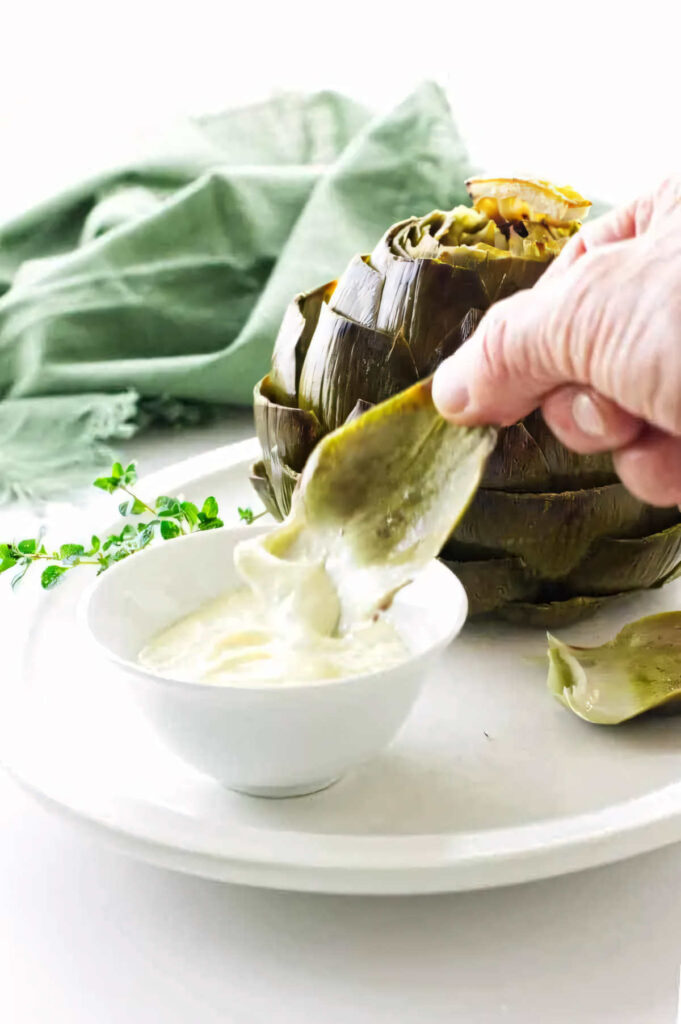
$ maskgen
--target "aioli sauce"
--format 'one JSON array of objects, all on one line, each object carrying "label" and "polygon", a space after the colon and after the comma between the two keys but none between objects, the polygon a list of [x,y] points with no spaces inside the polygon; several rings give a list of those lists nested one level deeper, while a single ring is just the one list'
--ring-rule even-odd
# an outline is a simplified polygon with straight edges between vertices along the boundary
[{"label": "aioli sauce", "polygon": [[[231,685],[301,683],[359,675],[387,668],[409,658],[409,652],[394,626],[380,615],[358,616],[351,626],[340,633],[341,605],[337,589],[326,570],[324,560],[307,548],[305,531],[293,529],[294,542],[286,550],[287,557],[279,557],[267,549],[267,534],[248,539],[235,546],[234,559],[237,571],[247,585],[207,603],[153,638],[138,656],[139,664],[158,675],[187,681]],[[361,590],[362,577],[351,568],[352,577]]]},{"label": "aioli sauce", "polygon": [[344,636],[331,636],[300,627],[298,620],[288,628],[280,605],[268,609],[260,596],[247,587],[232,592],[208,603],[153,638],[137,657],[140,665],[160,676],[204,683],[239,685],[267,683],[304,683],[322,679],[341,678],[383,669],[405,660],[409,653],[394,626],[383,618],[361,623]]}]

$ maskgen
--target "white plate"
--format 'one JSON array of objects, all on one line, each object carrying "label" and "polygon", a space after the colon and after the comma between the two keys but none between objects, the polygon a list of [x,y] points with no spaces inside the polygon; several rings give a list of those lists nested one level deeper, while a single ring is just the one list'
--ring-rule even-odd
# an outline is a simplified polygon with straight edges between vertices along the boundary
[{"label": "white plate", "polygon": [[[234,794],[194,772],[166,751],[125,695],[115,670],[85,656],[77,643],[73,608],[89,577],[84,570],[47,596],[27,590],[2,602],[4,625],[0,717],[0,758],[18,782],[47,805],[113,842],[119,849],[152,862],[211,878],[277,888],[346,893],[417,893],[490,887],[563,873],[619,859],[681,838],[681,718],[651,718],[617,728],[591,727],[563,709],[546,693],[543,634],[500,624],[470,624],[450,648],[401,734],[388,751],[322,794],[273,802]],[[143,493],[182,493],[195,500],[215,493],[226,518],[236,519],[236,506],[254,503],[246,474],[257,445],[249,441],[210,452],[146,478]],[[681,585],[673,584],[661,591],[633,598],[589,622],[560,633],[569,639],[598,643],[636,615],[681,606]]]}]

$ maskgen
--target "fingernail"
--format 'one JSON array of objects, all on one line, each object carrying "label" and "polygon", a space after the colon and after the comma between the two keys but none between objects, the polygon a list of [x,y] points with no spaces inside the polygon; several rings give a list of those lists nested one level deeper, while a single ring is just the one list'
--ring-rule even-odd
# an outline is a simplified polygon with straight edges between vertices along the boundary
[{"label": "fingernail", "polygon": [[576,425],[584,434],[594,437],[599,437],[605,435],[606,425],[603,417],[595,402],[590,395],[584,392],[579,392],[575,397],[572,403],[572,416]]}]

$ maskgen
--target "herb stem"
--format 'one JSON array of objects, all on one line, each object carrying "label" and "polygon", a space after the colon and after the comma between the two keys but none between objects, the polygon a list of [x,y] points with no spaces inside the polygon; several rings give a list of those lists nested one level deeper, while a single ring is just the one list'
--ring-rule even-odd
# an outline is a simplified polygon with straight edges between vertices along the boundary
[{"label": "herb stem", "polygon": [[140,504],[150,513],[154,516],[156,515],[155,510],[131,491],[127,486],[123,484],[119,484],[119,488],[129,495],[132,499]]}]

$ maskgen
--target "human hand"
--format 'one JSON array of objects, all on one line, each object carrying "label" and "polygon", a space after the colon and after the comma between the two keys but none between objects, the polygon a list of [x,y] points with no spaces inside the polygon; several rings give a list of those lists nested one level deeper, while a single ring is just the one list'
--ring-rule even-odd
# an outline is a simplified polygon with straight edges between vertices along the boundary
[{"label": "human hand", "polygon": [[582,454],[612,450],[617,473],[630,491],[643,500],[660,505],[681,504],[681,176],[666,181],[652,193],[606,215],[576,234],[533,289],[521,292],[494,305],[483,318],[473,336],[436,371],[433,386],[434,401],[443,415],[461,424],[512,424],[539,406],[549,427],[566,446]]}]

